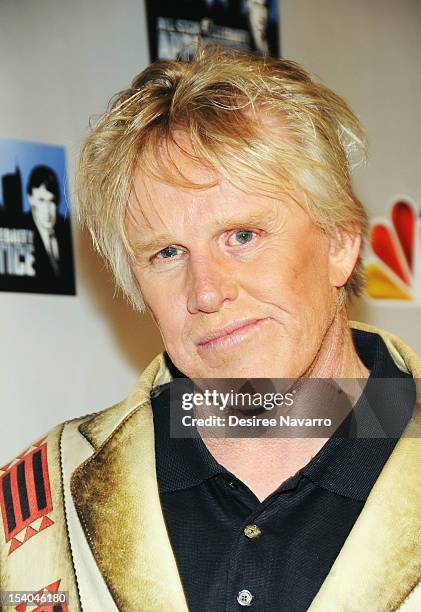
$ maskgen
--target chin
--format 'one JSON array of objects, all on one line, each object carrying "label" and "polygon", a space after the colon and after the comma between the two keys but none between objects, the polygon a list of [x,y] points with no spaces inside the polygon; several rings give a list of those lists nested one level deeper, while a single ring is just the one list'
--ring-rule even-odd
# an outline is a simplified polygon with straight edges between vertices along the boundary
[{"label": "chin", "polygon": [[202,363],[199,377],[206,378],[245,378],[249,379],[256,378],[291,378],[295,369],[290,367],[284,369],[281,364],[291,362],[283,357],[268,356],[267,359],[263,359],[256,361],[250,353],[236,358],[231,355],[224,358],[222,354],[217,362],[210,363]]}]

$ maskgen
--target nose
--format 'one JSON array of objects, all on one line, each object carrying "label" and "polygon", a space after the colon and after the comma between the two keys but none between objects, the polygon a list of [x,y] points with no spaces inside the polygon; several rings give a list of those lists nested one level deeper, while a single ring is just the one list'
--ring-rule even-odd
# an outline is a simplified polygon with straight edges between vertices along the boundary
[{"label": "nose", "polygon": [[231,266],[215,257],[207,256],[190,262],[189,279],[190,284],[188,292],[187,303],[187,308],[190,314],[194,314],[200,312],[210,313],[219,311],[225,301],[232,301],[236,299],[238,295],[238,286]]}]

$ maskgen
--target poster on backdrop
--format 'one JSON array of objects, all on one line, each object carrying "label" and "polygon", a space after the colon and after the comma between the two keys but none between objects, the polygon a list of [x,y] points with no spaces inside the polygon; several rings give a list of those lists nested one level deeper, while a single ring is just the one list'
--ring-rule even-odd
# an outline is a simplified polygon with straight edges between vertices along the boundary
[{"label": "poster on backdrop", "polygon": [[279,28],[279,0],[176,0],[146,0],[150,54],[151,61],[165,59],[188,58],[192,51],[199,35],[204,43],[217,43],[229,47],[235,47],[278,57],[280,53]]},{"label": "poster on backdrop", "polygon": [[65,151],[63,147],[23,141],[0,139],[0,291],[72,295],[76,295],[74,265],[70,220],[66,190],[66,170]]}]

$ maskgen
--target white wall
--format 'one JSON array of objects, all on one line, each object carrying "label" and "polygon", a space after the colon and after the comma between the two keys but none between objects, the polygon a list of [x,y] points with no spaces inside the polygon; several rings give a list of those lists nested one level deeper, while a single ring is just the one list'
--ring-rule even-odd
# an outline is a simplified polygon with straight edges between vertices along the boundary
[{"label": "white wall", "polygon": [[[74,230],[78,295],[74,297],[9,293],[0,293],[1,346],[0,355],[0,465],[18,453],[35,438],[66,418],[99,410],[121,399],[127,394],[141,370],[160,349],[160,343],[150,324],[142,330],[142,319],[131,312],[121,299],[114,299],[112,282],[102,265],[90,251],[89,239]],[[143,1],[123,0],[117,3],[112,0],[0,0],[0,137],[13,138],[64,145],[68,154],[68,174],[72,177],[77,150],[91,114],[101,112],[112,94],[127,86],[134,74],[144,68],[148,61]]]},{"label": "white wall", "polygon": [[[114,298],[111,278],[91,251],[86,237],[75,231],[78,297],[0,293],[1,344],[0,357],[0,465],[53,425],[65,419],[101,409],[126,396],[138,373],[163,346],[149,321],[133,314],[120,298]],[[357,192],[373,214],[384,214],[389,199],[399,193],[421,200],[420,158],[421,126],[418,117],[421,95],[418,61],[421,54],[421,3],[417,0],[282,0],[282,55],[301,62],[349,101],[367,128],[371,147],[371,160],[367,169],[358,173]],[[0,0],[0,137],[38,141],[66,146],[69,158],[68,172],[71,180],[77,150],[90,114],[100,112],[111,95],[125,86],[148,62],[143,0],[60,0]],[[420,308],[370,308],[361,304],[352,313],[399,334],[421,352]]]},{"label": "white wall", "polygon": [[[355,183],[358,195],[373,216],[384,216],[394,196],[406,195],[421,203],[421,123],[419,119],[421,100],[420,58],[421,54],[421,1],[413,0],[282,0],[282,20],[283,56],[299,61],[329,86],[346,98],[365,126],[369,141],[369,162],[366,168],[357,172]],[[397,333],[421,353],[421,308],[406,305],[373,307],[362,300],[351,309],[351,316]]]}]

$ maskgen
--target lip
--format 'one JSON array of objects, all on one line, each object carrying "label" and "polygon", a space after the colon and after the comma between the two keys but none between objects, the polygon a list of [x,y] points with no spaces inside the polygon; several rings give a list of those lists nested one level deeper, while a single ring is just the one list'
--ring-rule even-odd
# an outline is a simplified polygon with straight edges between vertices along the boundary
[{"label": "lip", "polygon": [[232,341],[236,340],[240,341],[256,329],[260,323],[269,319],[266,317],[264,318],[249,318],[234,322],[222,328],[215,330],[204,335],[198,340],[197,345],[199,349],[207,349],[232,343]]}]

